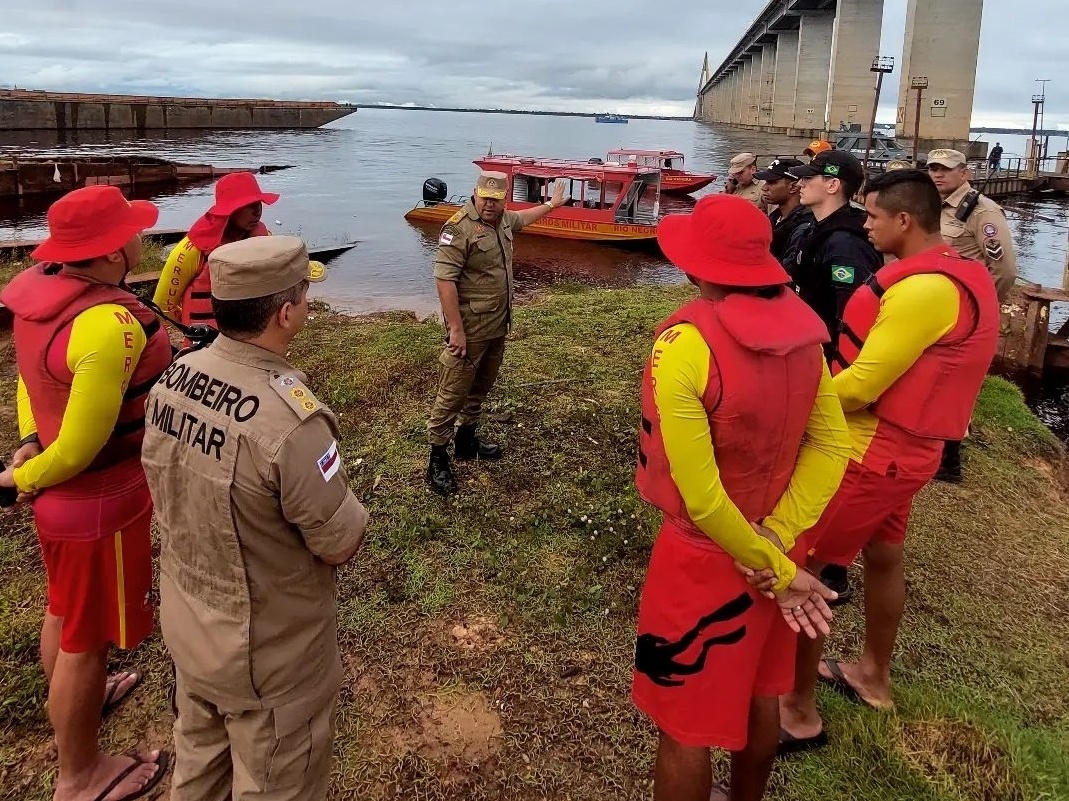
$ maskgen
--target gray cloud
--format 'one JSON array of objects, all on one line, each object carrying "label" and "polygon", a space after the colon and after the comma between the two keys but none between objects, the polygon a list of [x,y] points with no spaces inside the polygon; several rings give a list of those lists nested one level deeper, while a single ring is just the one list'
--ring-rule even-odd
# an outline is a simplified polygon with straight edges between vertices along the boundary
[{"label": "gray cloud", "polygon": [[[336,99],[346,101],[689,114],[692,108],[702,56],[707,50],[715,67],[767,1],[697,2],[690,0],[544,0],[540,3],[432,2],[425,0],[374,4],[324,0],[302,7],[291,0],[259,0],[253,3],[221,3],[216,0],[5,0],[5,32],[0,33],[0,83],[63,90]],[[1062,45],[1049,24],[1064,14],[1064,0],[1022,0],[1012,3],[987,0],[977,78],[977,123],[1028,123],[1034,78],[1059,78]],[[883,52],[900,59],[906,0],[886,0]],[[1064,86],[1049,84],[1048,124],[1066,118],[1058,99],[1069,96]],[[891,81],[880,108],[882,119],[894,119],[898,81]]]}]

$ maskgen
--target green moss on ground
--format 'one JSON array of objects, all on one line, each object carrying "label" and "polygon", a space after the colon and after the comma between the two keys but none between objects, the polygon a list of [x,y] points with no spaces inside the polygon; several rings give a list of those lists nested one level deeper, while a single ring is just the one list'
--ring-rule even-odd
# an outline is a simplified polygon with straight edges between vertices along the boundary
[{"label": "green moss on ground", "polygon": [[[485,433],[509,449],[501,464],[459,466],[462,495],[445,504],[425,489],[425,415],[434,391],[442,328],[401,313],[354,319],[319,310],[291,354],[320,398],[338,411],[353,488],[371,509],[373,523],[365,549],[339,575],[340,628],[346,667],[332,785],[337,798],[499,799],[647,799],[655,734],[628,701],[636,605],[658,519],[636,497],[632,485],[641,370],[655,324],[689,296],[687,288],[600,290],[566,287],[520,309]],[[976,438],[966,447],[966,482],[960,486],[932,485],[917,502],[908,551],[910,598],[895,670],[897,711],[878,714],[822,692],[832,746],[820,753],[781,763],[774,773],[772,799],[810,801],[845,798],[974,801],[1069,797],[1069,513],[1056,474],[1061,451],[1008,384],[991,378],[976,412]],[[35,642],[44,598],[36,545],[24,515],[4,518],[0,565],[0,786],[25,799],[47,799],[53,770]],[[105,742],[115,749],[169,742],[168,665],[158,638],[120,662],[148,670],[138,709],[129,704],[105,726]],[[863,629],[859,605],[838,616],[832,652],[852,657]],[[13,433],[8,381],[3,428]]]}]

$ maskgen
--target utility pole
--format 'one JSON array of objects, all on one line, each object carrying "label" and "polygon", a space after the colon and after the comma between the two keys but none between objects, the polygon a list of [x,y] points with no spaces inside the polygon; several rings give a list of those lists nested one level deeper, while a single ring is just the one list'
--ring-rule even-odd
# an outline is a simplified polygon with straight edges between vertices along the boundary
[{"label": "utility pole", "polygon": [[916,91],[916,101],[913,140],[913,147],[912,160],[914,168],[918,166],[919,152],[919,136],[922,98],[923,90],[928,87],[928,80],[926,76],[916,76],[911,79],[911,90]]},{"label": "utility pole", "polygon": [[894,66],[894,58],[878,56],[873,60],[870,70],[878,75],[875,90],[875,95],[867,138],[863,167],[867,170],[874,135],[874,131],[884,75],[893,72]]},{"label": "utility pole", "polygon": [[1036,79],[1042,86],[1041,93],[1032,95],[1032,102],[1034,106],[1034,112],[1031,141],[1029,149],[1028,172],[1032,174],[1038,174],[1040,165],[1040,148],[1038,136],[1040,114],[1045,103],[1045,85],[1051,79]]}]

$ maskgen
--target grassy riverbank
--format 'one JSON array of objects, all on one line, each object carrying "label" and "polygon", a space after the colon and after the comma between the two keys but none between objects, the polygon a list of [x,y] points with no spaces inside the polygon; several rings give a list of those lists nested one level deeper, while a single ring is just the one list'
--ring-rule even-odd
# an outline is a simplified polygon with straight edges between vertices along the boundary
[{"label": "grassy riverbank", "polygon": [[[143,253],[140,262],[130,273],[135,274],[162,270],[167,255],[164,246],[153,240],[146,240],[143,245]],[[0,255],[0,287],[5,285],[19,272],[32,263],[29,259]]]},{"label": "grassy riverbank", "polygon": [[[332,785],[338,798],[485,799],[647,799],[655,737],[628,700],[636,605],[657,519],[637,501],[632,484],[640,373],[654,324],[689,295],[685,289],[598,290],[560,287],[520,310],[486,433],[509,449],[503,463],[460,467],[462,495],[447,504],[428,493],[421,478],[425,463],[424,417],[433,391],[442,328],[401,313],[353,319],[319,311],[292,354],[321,399],[338,411],[352,484],[375,520],[366,547],[340,574],[340,625],[346,668]],[[772,798],[802,801],[903,798],[943,801],[1069,798],[1069,524],[1059,448],[1011,385],[991,379],[976,413],[977,436],[967,451],[967,482],[959,487],[933,485],[918,501],[908,555],[910,598],[896,668],[897,712],[881,715],[823,694],[832,748],[776,767]],[[36,544],[25,515],[0,520],[0,797],[46,799],[53,773],[35,641],[44,599]],[[130,703],[105,724],[105,742],[114,749],[169,743],[168,666],[158,638],[118,663],[147,671],[137,707]],[[852,657],[862,628],[856,604],[838,616],[833,650]],[[12,437],[11,380],[7,380],[0,431]]]}]

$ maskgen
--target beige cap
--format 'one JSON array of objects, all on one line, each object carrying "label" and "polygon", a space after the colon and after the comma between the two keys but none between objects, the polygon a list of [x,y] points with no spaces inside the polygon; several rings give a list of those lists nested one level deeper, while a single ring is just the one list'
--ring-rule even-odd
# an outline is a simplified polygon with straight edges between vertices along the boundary
[{"label": "beige cap", "polygon": [[209,255],[208,262],[212,286],[212,296],[220,300],[241,300],[265,297],[287,290],[304,280],[318,282],[326,279],[326,270],[320,262],[309,262],[307,248],[301,238],[290,236],[257,236],[218,247]]},{"label": "beige cap", "polygon": [[479,197],[503,200],[506,196],[508,185],[508,177],[504,172],[486,171],[482,171],[478,177],[475,192]]},{"label": "beige cap", "polygon": [[742,153],[731,159],[729,169],[729,176],[734,176],[740,173],[748,167],[756,163],[757,157],[752,153]]},{"label": "beige cap", "polygon": [[892,159],[887,162],[884,169],[888,171],[892,170],[912,168],[912,164],[907,161],[899,159]]},{"label": "beige cap", "polygon": [[928,155],[927,163],[940,165],[950,169],[966,166],[967,160],[965,156],[961,151],[949,149],[936,149],[931,151]]}]

